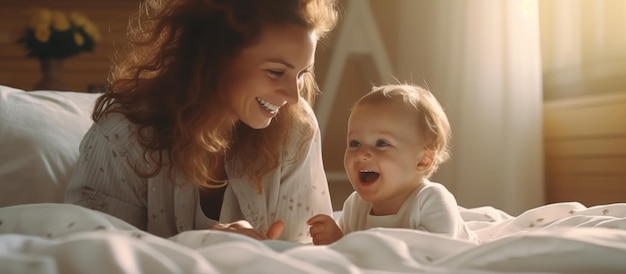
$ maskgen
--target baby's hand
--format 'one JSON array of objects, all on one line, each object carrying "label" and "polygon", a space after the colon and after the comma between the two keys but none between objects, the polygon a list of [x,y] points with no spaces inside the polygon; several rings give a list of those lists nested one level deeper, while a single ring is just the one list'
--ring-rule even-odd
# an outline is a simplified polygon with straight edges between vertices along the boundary
[{"label": "baby's hand", "polygon": [[311,226],[309,232],[312,238],[315,245],[323,245],[330,244],[338,240],[343,237],[343,233],[337,224],[332,217],[323,214],[319,214],[314,216],[307,221],[307,224]]}]

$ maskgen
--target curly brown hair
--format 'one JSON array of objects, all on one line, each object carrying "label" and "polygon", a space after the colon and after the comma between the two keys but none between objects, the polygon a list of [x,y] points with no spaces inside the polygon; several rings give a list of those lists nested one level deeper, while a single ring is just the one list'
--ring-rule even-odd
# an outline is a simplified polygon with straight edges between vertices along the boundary
[{"label": "curly brown hair", "polygon": [[285,142],[292,127],[302,124],[309,129],[308,138],[313,138],[315,124],[305,112],[304,104],[312,104],[318,90],[312,74],[305,75],[301,96],[305,99],[294,105],[286,105],[266,130],[255,130],[239,122],[235,124],[226,119],[227,106],[225,93],[220,90],[226,69],[243,49],[255,42],[264,26],[294,24],[310,29],[320,38],[334,28],[338,15],[335,0],[145,0],[131,19],[128,31],[129,44],[116,57],[109,79],[110,89],[96,101],[93,118],[96,122],[110,112],[122,113],[128,120],[138,126],[138,140],[144,147],[144,159],[157,163],[152,170],[141,172],[135,166],[135,170],[140,176],[148,178],[157,175],[168,162],[171,173],[173,166],[182,171],[190,181],[201,187],[212,187],[211,181],[216,181],[213,172],[222,166],[225,157],[235,157],[245,168],[244,172],[260,190],[262,179],[267,173],[279,165],[279,146]]}]

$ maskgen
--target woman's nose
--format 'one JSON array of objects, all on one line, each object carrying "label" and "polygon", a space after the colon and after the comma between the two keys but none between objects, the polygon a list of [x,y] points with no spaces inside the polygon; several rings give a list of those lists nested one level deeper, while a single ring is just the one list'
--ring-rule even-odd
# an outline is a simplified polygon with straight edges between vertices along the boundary
[{"label": "woman's nose", "polygon": [[292,79],[285,89],[282,89],[282,92],[285,98],[285,101],[289,104],[297,104],[300,98],[299,94],[300,90],[300,86],[297,79]]}]

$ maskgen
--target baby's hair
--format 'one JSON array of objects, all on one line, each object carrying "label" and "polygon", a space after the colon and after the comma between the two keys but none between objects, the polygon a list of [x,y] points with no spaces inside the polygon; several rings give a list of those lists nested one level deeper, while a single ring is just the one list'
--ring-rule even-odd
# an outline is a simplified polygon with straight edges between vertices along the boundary
[{"label": "baby's hair", "polygon": [[426,148],[434,151],[433,163],[426,173],[426,178],[428,178],[438,169],[439,165],[450,158],[450,151],[451,129],[447,116],[439,102],[430,91],[418,85],[402,84],[387,84],[389,85],[374,86],[371,91],[355,102],[353,108],[365,104],[376,104],[388,102],[396,100],[400,100],[406,105],[415,109],[420,121],[418,127],[420,130],[419,134],[426,142]]}]

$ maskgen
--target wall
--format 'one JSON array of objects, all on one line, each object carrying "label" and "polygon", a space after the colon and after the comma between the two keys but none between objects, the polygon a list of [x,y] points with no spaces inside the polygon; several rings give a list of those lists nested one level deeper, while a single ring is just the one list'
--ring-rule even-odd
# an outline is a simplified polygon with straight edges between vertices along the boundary
[{"label": "wall", "polygon": [[539,1],[543,62],[544,110],[544,127],[546,202],[577,201],[589,206],[626,201],[626,124],[624,120],[626,114],[626,19],[623,15],[626,8],[626,2],[617,0],[554,0],[550,1]]},{"label": "wall", "polygon": [[626,148],[626,127],[624,121],[626,114],[626,92],[618,92],[596,95],[590,95],[550,101],[544,105],[545,161],[546,169],[547,195],[546,199],[548,203],[568,201],[576,201],[588,206],[626,201]]},{"label": "wall", "polygon": [[38,60],[26,57],[26,50],[16,43],[21,34],[26,23],[28,9],[35,7],[58,9],[64,11],[76,10],[82,12],[99,27],[102,38],[100,42],[96,45],[93,53],[83,53],[77,56],[71,57],[64,61],[63,68],[64,79],[69,89],[79,91],[86,91],[89,85],[101,85],[106,83],[110,62],[110,58],[114,52],[114,45],[123,43],[125,39],[125,33],[129,13],[138,7],[139,0],[111,0],[107,1],[95,0],[57,0],[53,1],[35,0],[22,0],[18,1],[0,0],[0,83],[22,89],[31,90],[40,78],[39,65]]}]

